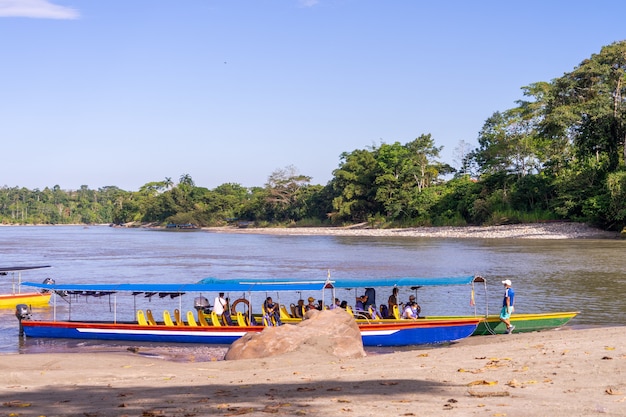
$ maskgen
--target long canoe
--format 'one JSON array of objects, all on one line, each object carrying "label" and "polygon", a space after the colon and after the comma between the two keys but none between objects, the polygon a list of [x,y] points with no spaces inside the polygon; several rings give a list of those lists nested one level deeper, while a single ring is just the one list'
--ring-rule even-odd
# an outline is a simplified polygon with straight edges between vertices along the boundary
[{"label": "long canoe", "polygon": [[[33,320],[27,309],[18,307],[21,332],[27,337],[90,339],[217,344],[229,344],[246,333],[262,331],[265,326],[223,326],[214,321],[208,322],[202,312],[202,318],[199,309],[197,320],[190,311],[185,317],[187,321],[177,320],[176,324],[166,324],[165,315],[163,321],[158,323],[150,319],[147,324],[139,318],[144,314],[138,314],[136,322],[121,322],[114,320],[105,322],[89,320],[56,321],[56,310],[53,320]],[[105,294],[114,294],[132,296],[147,296],[157,294],[165,299],[178,299],[178,317],[182,307],[181,297],[185,294],[197,294],[229,291],[236,292],[261,293],[261,299],[269,292],[315,290],[320,291],[328,285],[328,281],[255,281],[243,280],[239,282],[231,280],[200,284],[98,284],[94,285],[74,284],[57,285],[53,284],[24,283],[24,285],[38,287],[51,292],[70,295],[67,301],[71,303],[72,297],[100,297]],[[453,342],[470,336],[476,329],[482,318],[455,318],[447,319],[405,321],[378,323],[358,323],[364,346],[404,346]],[[116,315],[116,305],[118,297],[114,297],[113,311]]]}]

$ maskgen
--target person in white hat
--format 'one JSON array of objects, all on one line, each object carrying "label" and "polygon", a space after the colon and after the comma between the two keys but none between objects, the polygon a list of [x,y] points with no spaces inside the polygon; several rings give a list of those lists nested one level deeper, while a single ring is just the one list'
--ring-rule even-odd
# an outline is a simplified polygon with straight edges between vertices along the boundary
[{"label": "person in white hat", "polygon": [[510,317],[514,310],[514,296],[515,296],[511,280],[505,280],[501,283],[504,284],[505,290],[503,302],[503,306],[500,315],[500,320],[505,323],[506,327],[506,333],[510,335],[515,328],[515,326],[510,323]]}]

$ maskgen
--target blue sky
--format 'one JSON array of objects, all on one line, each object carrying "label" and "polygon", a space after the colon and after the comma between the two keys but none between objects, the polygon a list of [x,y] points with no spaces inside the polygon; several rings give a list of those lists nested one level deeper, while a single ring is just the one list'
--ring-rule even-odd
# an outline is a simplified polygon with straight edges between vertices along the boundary
[{"label": "blue sky", "polygon": [[431,133],[437,146],[443,146],[442,160],[452,164],[460,140],[476,145],[479,130],[491,113],[512,108],[521,96],[521,87],[537,81],[549,81],[568,72],[603,46],[625,38],[626,1],[511,1],[325,0],[0,0],[0,138],[1,147],[0,186],[42,188],[58,185],[63,189],[96,188],[113,185],[133,192],[146,183],[190,174],[197,186],[212,188],[231,181],[247,187],[263,186],[272,171],[292,165],[316,184],[327,184],[343,153],[385,143],[408,142],[422,134]]}]

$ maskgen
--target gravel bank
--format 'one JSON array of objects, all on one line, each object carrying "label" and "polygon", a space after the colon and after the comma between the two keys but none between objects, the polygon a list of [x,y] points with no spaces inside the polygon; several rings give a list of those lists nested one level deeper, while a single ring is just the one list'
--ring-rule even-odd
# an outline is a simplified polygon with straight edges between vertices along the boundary
[{"label": "gravel bank", "polygon": [[553,222],[551,223],[541,223],[495,226],[439,227],[424,227],[393,229],[376,229],[360,227],[324,227],[302,228],[239,228],[235,227],[205,228],[205,230],[221,233],[279,234],[280,235],[318,235],[392,237],[396,236],[415,237],[442,238],[521,239],[612,239],[619,238],[620,234],[616,232],[610,232],[591,227],[585,224],[569,222]]}]

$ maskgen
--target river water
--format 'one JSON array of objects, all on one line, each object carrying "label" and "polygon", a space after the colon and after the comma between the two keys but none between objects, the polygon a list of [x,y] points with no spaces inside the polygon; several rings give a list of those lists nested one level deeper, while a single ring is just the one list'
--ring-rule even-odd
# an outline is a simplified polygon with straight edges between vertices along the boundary
[{"label": "river water", "polygon": [[[53,268],[22,272],[22,280],[40,282],[49,276],[59,283],[192,283],[206,277],[229,278],[274,278],[325,279],[329,272],[332,279],[353,278],[388,278],[413,276],[426,277],[480,275],[488,279],[487,291],[476,288],[477,312],[498,312],[502,296],[502,280],[511,278],[516,294],[516,312],[580,311],[571,326],[626,325],[626,241],[614,240],[436,239],[432,238],[382,237],[294,236],[214,233],[207,231],[178,231],[113,228],[102,226],[83,226],[41,227],[0,227],[0,266],[49,265]],[[0,352],[34,353],[44,351],[71,351],[79,349],[119,349],[119,345],[95,342],[19,339],[17,321],[12,310],[0,310]],[[416,295],[424,315],[474,314],[474,307],[470,306],[470,287],[420,288]],[[34,310],[34,317],[74,318],[112,319],[111,297],[74,302],[70,310],[66,302],[57,297],[52,301],[58,308],[47,307]],[[156,312],[168,309],[193,310],[193,298],[172,300],[155,298],[129,301],[116,297],[118,320],[132,319],[134,308],[150,308]],[[286,305],[311,295],[320,299],[320,294],[284,294],[260,294],[258,304],[268,295]],[[356,295],[363,294],[363,289],[337,290],[337,297],[353,305]],[[175,347],[186,352],[182,355],[212,356],[209,347]],[[391,288],[379,288],[376,295],[377,305],[386,302]],[[10,277],[0,277],[0,293],[10,293]],[[404,302],[413,291],[401,288],[400,299]],[[233,301],[242,294],[227,294]],[[205,294],[211,301],[216,294]]]}]

